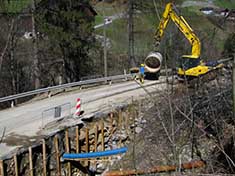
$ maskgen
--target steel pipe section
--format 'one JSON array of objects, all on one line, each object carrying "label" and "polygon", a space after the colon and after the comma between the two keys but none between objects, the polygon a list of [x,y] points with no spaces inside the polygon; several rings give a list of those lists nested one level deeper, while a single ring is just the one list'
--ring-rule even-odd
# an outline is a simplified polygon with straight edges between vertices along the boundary
[{"label": "steel pipe section", "polygon": [[178,170],[190,169],[194,169],[204,167],[206,166],[206,163],[204,161],[198,160],[196,161],[192,161],[187,163],[183,163],[183,164],[176,166],[178,165],[171,165],[173,166],[168,165],[164,166],[155,166],[146,170],[124,170],[112,171],[108,171],[102,174],[104,176],[122,176],[139,175],[143,175],[166,172],[174,172]]},{"label": "steel pipe section", "polygon": [[120,154],[128,152],[127,151],[127,147],[122,147],[124,148],[120,148],[112,150],[102,151],[98,152],[84,153],[64,153],[62,157],[64,160],[69,159],[81,159],[92,158],[96,158],[108,156]]},{"label": "steel pipe section", "polygon": [[161,53],[157,52],[152,52],[145,58],[144,62],[145,66],[147,72],[154,73],[159,72],[161,68],[163,58],[162,57]]}]

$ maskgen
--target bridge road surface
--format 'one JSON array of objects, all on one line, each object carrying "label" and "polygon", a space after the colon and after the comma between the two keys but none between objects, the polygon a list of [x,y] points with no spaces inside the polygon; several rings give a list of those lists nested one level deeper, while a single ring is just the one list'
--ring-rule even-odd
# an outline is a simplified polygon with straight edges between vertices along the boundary
[{"label": "bridge road surface", "polygon": [[[130,103],[132,99],[136,100],[137,99],[143,98],[148,95],[145,90],[138,84],[134,81],[127,82],[123,82],[109,85],[105,85],[93,88],[70,92],[55,96],[41,100],[24,104],[17,107],[12,108],[0,111],[0,138],[2,135],[5,128],[4,140],[0,145],[0,158],[14,151],[18,147],[23,145],[19,141],[28,137],[32,140],[38,136],[47,135],[51,133],[59,128],[53,116],[54,112],[50,115],[46,115],[42,120],[42,113],[51,108],[67,103],[71,103],[71,113],[75,112],[76,99],[81,97],[82,103],[81,107],[84,112],[83,118],[88,117],[100,112],[108,111],[112,109],[112,106]],[[147,81],[146,79],[144,85],[149,92],[161,91],[165,89],[166,85],[165,83],[159,84],[159,82],[165,82],[164,77],[157,81]],[[74,125],[82,121],[78,118],[70,118],[64,118],[64,126]],[[47,130],[41,129],[47,125],[55,122],[53,129]],[[9,142],[5,143],[4,141],[8,141],[13,138],[18,140],[17,144],[13,143],[9,144]]]}]

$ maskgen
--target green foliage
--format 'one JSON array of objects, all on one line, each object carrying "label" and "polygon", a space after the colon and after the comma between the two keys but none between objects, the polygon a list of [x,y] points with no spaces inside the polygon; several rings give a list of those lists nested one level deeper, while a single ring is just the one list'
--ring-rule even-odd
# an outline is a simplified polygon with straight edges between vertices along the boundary
[{"label": "green foliage", "polygon": [[95,18],[95,24],[97,25],[103,23],[104,19],[103,16],[97,15]]},{"label": "green foliage", "polygon": [[216,0],[215,3],[215,4],[219,6],[219,7],[226,8],[230,9],[235,8],[235,1],[233,0]]},{"label": "green foliage", "polygon": [[0,4],[0,11],[3,13],[19,13],[24,9],[28,7],[32,1],[30,0],[18,0],[20,1],[12,0],[4,0],[6,1],[1,1]]},{"label": "green foliage", "polygon": [[93,14],[86,13],[89,11],[89,2],[86,0],[79,0],[81,1],[73,0],[69,1],[65,0],[60,0],[55,3],[50,1],[42,7],[37,8],[38,10],[37,20],[39,25],[39,30],[46,34],[50,40],[52,42],[60,48],[64,62],[66,80],[69,82],[79,80],[81,76],[86,75],[91,69],[88,63],[90,63],[88,56],[88,53],[92,39],[91,35],[93,30],[93,25],[94,18]]},{"label": "green foliage", "polygon": [[228,56],[231,56],[229,55],[235,54],[235,33],[231,33],[233,34],[230,34],[225,42],[224,47],[224,54]]}]

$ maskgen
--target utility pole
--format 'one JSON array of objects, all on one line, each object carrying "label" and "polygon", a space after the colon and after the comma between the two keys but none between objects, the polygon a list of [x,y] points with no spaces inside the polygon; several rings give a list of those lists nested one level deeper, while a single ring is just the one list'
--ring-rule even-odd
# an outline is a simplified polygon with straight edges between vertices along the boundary
[{"label": "utility pole", "polygon": [[37,41],[37,37],[35,23],[35,15],[34,17],[35,11],[35,0],[32,0],[32,28],[33,44],[33,51],[34,55],[33,62],[33,74],[34,84],[34,88],[36,89],[40,88],[40,81],[39,76],[40,78],[39,67],[38,54]]},{"label": "utility pole", "polygon": [[[15,30],[14,30],[13,30],[11,35],[10,48],[10,71],[11,75],[12,91],[13,91],[12,94],[17,94],[16,83],[15,75],[17,74],[17,69],[14,67],[16,66],[15,63],[15,56],[14,54],[16,45],[15,47]],[[14,27],[12,28],[14,29]]]},{"label": "utility pole", "polygon": [[136,66],[135,58],[134,57],[134,23],[133,19],[134,9],[134,0],[129,0],[128,3],[128,56],[129,66],[132,67]]},{"label": "utility pole", "polygon": [[233,70],[232,75],[233,73],[232,78],[233,92],[233,119],[235,119],[235,52],[233,55]]},{"label": "utility pole", "polygon": [[106,37],[106,22],[105,13],[103,9],[103,19],[104,21],[103,32],[104,44],[103,42],[104,46],[104,52],[103,50],[104,54],[104,77],[107,77],[107,52]]}]

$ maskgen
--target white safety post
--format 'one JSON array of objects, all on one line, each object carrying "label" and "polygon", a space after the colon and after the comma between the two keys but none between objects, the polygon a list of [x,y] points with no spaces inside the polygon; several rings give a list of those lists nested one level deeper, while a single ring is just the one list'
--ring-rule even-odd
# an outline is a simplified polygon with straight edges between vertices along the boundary
[{"label": "white safety post", "polygon": [[76,116],[80,116],[81,114],[81,99],[79,98],[77,98],[76,109],[75,114]]}]

